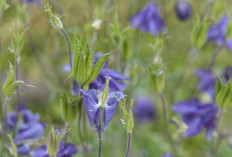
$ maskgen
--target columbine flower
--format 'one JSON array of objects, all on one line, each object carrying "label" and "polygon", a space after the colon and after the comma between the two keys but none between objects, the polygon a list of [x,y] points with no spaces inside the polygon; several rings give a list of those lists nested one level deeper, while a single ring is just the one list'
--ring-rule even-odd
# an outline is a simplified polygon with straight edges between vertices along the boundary
[{"label": "columbine flower", "polygon": [[227,82],[232,76],[232,66],[227,66],[224,71],[223,76],[225,82]]},{"label": "columbine flower", "polygon": [[162,30],[163,33],[167,33],[167,29],[164,22],[163,18],[160,15],[160,9],[158,5],[154,2],[150,2],[145,8],[136,14],[130,19],[130,23],[133,28],[138,28],[142,31],[144,32],[148,32],[152,34],[153,35],[159,35]]},{"label": "columbine flower", "polygon": [[[106,68],[107,64],[107,62],[106,61],[99,75],[89,86],[90,89],[94,89],[103,90],[106,82],[106,76],[111,77],[109,84],[109,91],[122,91],[124,90],[126,86],[122,81],[125,80],[130,80],[130,79],[118,72],[112,69],[110,69]],[[79,93],[79,86],[76,81],[74,81],[72,87],[72,94],[77,95],[75,94]],[[100,52],[98,53],[96,53],[94,57],[94,64],[93,62],[94,66],[97,61],[102,55],[102,53]],[[62,67],[62,71],[69,72],[67,71],[71,71],[70,65],[68,64],[67,64]]]},{"label": "columbine flower", "polygon": [[136,101],[134,106],[133,109],[133,113],[136,119],[140,122],[146,122],[154,120],[156,118],[156,114],[155,110],[154,103],[153,101],[146,97],[139,97]]},{"label": "columbine flower", "polygon": [[229,16],[226,15],[222,16],[220,20],[216,23],[211,26],[208,31],[207,37],[207,41],[210,41],[214,43],[219,46],[222,46],[227,45],[226,42],[226,33],[228,22],[228,17]]},{"label": "columbine flower", "polygon": [[18,124],[16,127],[17,116],[17,112],[15,111],[9,113],[7,119],[8,124],[11,130],[17,128],[16,134],[13,139],[15,144],[16,144],[18,153],[20,155],[28,154],[30,150],[30,146],[24,141],[29,140],[37,139],[43,136],[43,125],[40,123],[38,114],[34,114],[23,105],[22,104],[19,110],[19,118],[21,115],[22,119],[18,119]]},{"label": "columbine flower", "polygon": [[172,154],[168,153],[166,153],[161,156],[163,157],[173,157]]},{"label": "columbine flower", "polygon": [[191,4],[190,6],[189,2],[181,1],[183,0],[178,0],[176,3],[175,7],[176,13],[179,19],[183,21],[187,20],[191,15]]},{"label": "columbine flower", "polygon": [[[63,142],[63,138],[60,142],[60,146],[58,152],[56,154],[57,157],[73,157],[71,156],[77,153],[77,147],[74,145],[70,143],[69,143],[64,144]],[[42,146],[36,149],[31,151],[30,154],[33,157],[49,157],[47,149],[47,146],[45,145]],[[55,132],[56,135],[61,132],[57,130]]]},{"label": "columbine flower", "polygon": [[[95,89],[92,89],[87,92],[83,90],[81,90],[83,97],[86,111],[91,125],[93,129],[99,131],[99,125],[98,127],[99,117],[99,113],[102,106],[102,92]],[[118,106],[119,100],[125,97],[123,93],[118,91],[119,92],[111,92],[109,93],[107,98],[106,98],[103,110],[103,124],[101,127],[101,131],[104,131],[108,125],[114,114]]]},{"label": "columbine flower", "polygon": [[204,93],[209,95],[212,98],[210,99],[214,99],[215,95],[216,80],[217,80],[215,76],[214,75],[211,70],[207,69],[207,70],[198,69],[197,71],[196,69],[195,75],[199,80],[198,87],[200,91]]},{"label": "columbine flower", "polygon": [[197,99],[194,99],[192,100],[180,102],[176,104],[172,107],[172,110],[180,114],[181,114],[183,122],[188,126],[188,128],[185,134],[186,137],[191,137],[195,136],[200,133],[203,129],[204,127],[206,130],[206,139],[210,140],[212,132],[214,129],[216,125],[216,115],[218,111],[218,107],[213,103],[203,103]]}]

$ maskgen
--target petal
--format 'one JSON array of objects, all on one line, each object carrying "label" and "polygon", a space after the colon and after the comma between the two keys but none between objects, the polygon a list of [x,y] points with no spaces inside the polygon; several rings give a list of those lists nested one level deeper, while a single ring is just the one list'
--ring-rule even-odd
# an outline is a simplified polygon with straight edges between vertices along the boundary
[{"label": "petal", "polygon": [[198,134],[202,131],[203,127],[203,125],[201,121],[201,119],[202,118],[198,117],[194,119],[192,123],[188,125],[188,128],[185,135],[186,137],[190,137],[194,136]]},{"label": "petal", "polygon": [[69,63],[67,64],[62,67],[62,71],[67,72],[71,72],[71,68]]},{"label": "petal", "polygon": [[131,80],[129,78],[116,71],[112,69],[104,69],[105,72],[109,74],[110,77],[116,80]]},{"label": "petal", "polygon": [[201,103],[200,102],[199,100],[188,100],[190,101],[185,101],[177,103],[173,106],[172,105],[172,110],[181,114],[189,114],[197,112],[198,108],[197,106]]},{"label": "petal", "polygon": [[46,145],[44,145],[36,149],[31,151],[30,154],[32,157],[49,157],[48,153],[47,155]]},{"label": "petal", "polygon": [[70,143],[66,143],[68,144],[63,144],[60,146],[60,150],[59,151],[57,154],[57,156],[64,157],[70,157],[75,154],[77,153],[77,147],[74,145]]},{"label": "petal", "polygon": [[28,155],[30,151],[30,149],[29,145],[25,144],[23,144],[23,145],[17,148],[17,151],[19,155]]}]

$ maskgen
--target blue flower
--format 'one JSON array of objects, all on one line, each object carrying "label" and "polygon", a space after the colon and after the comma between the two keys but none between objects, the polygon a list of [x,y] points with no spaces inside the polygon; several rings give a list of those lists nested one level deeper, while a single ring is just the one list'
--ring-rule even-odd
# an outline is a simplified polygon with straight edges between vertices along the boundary
[{"label": "blue flower", "polygon": [[156,113],[154,105],[154,102],[148,98],[146,97],[142,97],[140,96],[135,102],[135,104],[133,108],[133,114],[136,119],[140,122],[142,123],[145,122],[151,121],[155,119],[156,117]]},{"label": "blue flower", "polygon": [[7,119],[8,124],[11,130],[17,128],[16,133],[16,134],[14,137],[14,142],[16,145],[18,149],[18,154],[28,154],[30,150],[30,146],[26,144],[26,140],[32,140],[37,139],[42,137],[44,128],[42,124],[40,123],[38,114],[34,114],[23,105],[21,105],[19,111],[19,117],[23,117],[18,119],[18,123],[16,126],[17,116],[17,112],[15,111],[9,113]]},{"label": "blue flower", "polygon": [[214,129],[216,125],[216,115],[219,109],[215,103],[204,103],[198,100],[198,99],[195,99],[191,100],[180,102],[176,104],[172,107],[172,110],[180,114],[182,117],[183,122],[188,126],[188,128],[185,134],[186,137],[191,137],[195,136],[200,133],[203,129],[204,127],[206,130],[206,139],[210,140],[212,132]]},{"label": "blue flower", "polygon": [[217,80],[212,71],[209,69],[205,70],[199,69],[197,71],[196,69],[195,76],[199,79],[198,88],[201,92],[208,94],[212,99],[214,99],[215,95],[215,91],[216,83]]},{"label": "blue flower", "polygon": [[[208,31],[207,37],[207,41],[210,41],[214,43],[219,46],[224,46],[226,43],[226,33],[228,22],[228,17],[229,16],[225,15],[223,16],[222,16],[218,22],[219,23],[216,23],[211,26],[210,27]],[[228,44],[230,45],[229,42]]]},{"label": "blue flower", "polygon": [[229,80],[232,76],[232,66],[227,66],[224,71],[223,76],[223,78],[225,82],[229,81]]},{"label": "blue flower", "polygon": [[[83,90],[81,90],[83,97],[86,111],[92,128],[97,131],[99,131],[99,125],[98,127],[99,118],[99,114],[101,106],[102,92],[95,89],[92,89],[87,92]],[[118,91],[119,92],[111,92],[108,94],[108,98],[106,99],[106,103],[104,108],[103,109],[103,120],[104,122],[102,127],[101,125],[101,131],[105,131],[105,130],[113,116],[118,106],[119,100],[125,97],[123,93]]]},{"label": "blue flower", "polygon": [[170,153],[166,153],[161,156],[163,157],[173,157]]},{"label": "blue flower", "polygon": [[155,36],[160,34],[161,30],[163,33],[167,33],[167,29],[164,22],[163,18],[160,15],[160,9],[158,5],[154,2],[150,2],[146,7],[136,14],[130,19],[130,23],[133,28],[137,28],[144,32],[148,32]]},{"label": "blue flower", "polygon": [[[63,141],[61,141],[61,144],[59,150],[57,154],[57,157],[73,157],[71,156],[77,153],[77,147],[74,145],[70,143],[63,144]],[[48,153],[47,155],[47,150],[46,145],[44,145],[36,149],[31,151],[30,154],[33,157],[49,157]]]},{"label": "blue flower", "polygon": [[181,1],[183,0],[178,0],[176,3],[175,7],[176,13],[179,19],[183,21],[187,20],[191,15],[192,10],[191,9],[191,4],[190,6],[189,2]]}]

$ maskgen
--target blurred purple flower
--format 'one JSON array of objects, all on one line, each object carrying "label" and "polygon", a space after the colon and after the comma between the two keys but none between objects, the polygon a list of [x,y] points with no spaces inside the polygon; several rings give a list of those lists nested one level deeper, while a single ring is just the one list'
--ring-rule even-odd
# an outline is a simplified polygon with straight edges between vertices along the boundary
[{"label": "blurred purple flower", "polygon": [[200,133],[203,129],[204,128],[206,128],[206,139],[209,140],[210,140],[212,132],[214,129],[216,125],[216,115],[219,109],[218,108],[216,104],[212,103],[204,103],[198,100],[199,99],[194,99],[192,100],[191,100],[180,102],[176,104],[172,107],[172,110],[180,114],[182,117],[183,122],[188,126],[188,128],[185,134],[186,137],[191,137],[195,136]]},{"label": "blurred purple flower", "polygon": [[18,123],[16,126],[17,118],[17,112],[15,111],[9,113],[7,119],[8,124],[11,130],[12,129],[18,128],[16,130],[16,134],[14,137],[14,141],[17,147],[18,145],[18,154],[28,154],[30,149],[29,145],[24,144],[25,141],[28,140],[38,139],[38,138],[42,137],[44,128],[43,127],[39,120],[39,116],[38,114],[34,114],[23,105],[21,105],[19,109],[19,116],[21,119],[19,117],[18,121]]},{"label": "blurred purple flower", "polygon": [[218,22],[219,23],[216,23],[210,26],[209,30],[208,31],[207,37],[207,41],[211,41],[212,42],[219,46],[224,46],[226,41],[226,33],[228,22],[228,17],[229,16],[225,15],[223,16],[222,16]]},{"label": "blurred purple flower", "polygon": [[130,19],[130,23],[133,28],[137,28],[144,32],[148,32],[155,36],[160,34],[161,30],[163,33],[167,33],[167,29],[164,22],[163,18],[160,15],[160,9],[158,5],[154,2],[150,2],[146,7],[136,14]]},{"label": "blurred purple flower", "polygon": [[215,96],[215,92],[216,82],[217,80],[213,73],[210,69],[205,70],[201,69],[199,69],[195,71],[195,75],[198,79],[199,81],[198,85],[198,89],[202,92],[206,93],[210,95],[213,100]]},{"label": "blurred purple flower", "polygon": [[156,115],[154,104],[154,102],[148,98],[146,97],[139,97],[135,102],[135,104],[133,108],[133,112],[134,116],[138,121],[142,123],[145,122],[151,121],[155,119]]},{"label": "blurred purple flower", "polygon": [[[99,125],[98,127],[99,118],[99,114],[101,106],[101,99],[102,94],[101,91],[95,90],[96,89],[92,89],[87,92],[83,90],[81,90],[81,91],[83,95],[84,102],[86,111],[92,128],[97,131],[99,131]],[[101,131],[105,131],[105,130],[117,109],[118,105],[120,99],[124,98],[124,94],[122,92],[118,91],[119,92],[110,92],[106,101],[107,102],[103,110],[104,110],[103,115],[104,126],[101,126]]]},{"label": "blurred purple flower", "polygon": [[166,153],[161,156],[163,157],[173,157],[170,153]]},{"label": "blurred purple flower", "polygon": [[176,3],[175,7],[176,13],[179,19],[183,21],[187,20],[191,15],[192,12],[190,3],[182,0],[178,0]]},{"label": "blurred purple flower", "polygon": [[[74,145],[70,143],[64,144],[61,142],[59,150],[56,156],[59,157],[73,157],[71,156],[77,153],[77,147]],[[44,145],[36,149],[31,151],[30,154],[33,157],[49,157],[48,153],[47,155],[47,150],[46,145]]]},{"label": "blurred purple flower", "polygon": [[232,76],[232,66],[227,66],[224,71],[223,76],[224,81],[227,82]]},{"label": "blurred purple flower", "polygon": [[28,4],[30,4],[34,2],[36,2],[39,7],[41,7],[42,3],[41,5],[41,0],[20,0],[20,2]]}]

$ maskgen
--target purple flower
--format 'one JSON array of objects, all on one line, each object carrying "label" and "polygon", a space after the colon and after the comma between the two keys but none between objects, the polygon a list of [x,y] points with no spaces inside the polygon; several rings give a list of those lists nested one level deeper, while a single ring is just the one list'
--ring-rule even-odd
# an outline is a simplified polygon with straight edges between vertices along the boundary
[{"label": "purple flower", "polygon": [[225,82],[227,82],[232,76],[232,66],[227,66],[224,71],[223,76]]},{"label": "purple flower", "polygon": [[26,140],[30,140],[37,139],[41,137],[42,137],[44,128],[43,127],[39,120],[39,116],[38,114],[34,114],[23,105],[22,104],[19,110],[19,117],[21,117],[23,118],[19,119],[21,118],[18,119],[18,123],[16,126],[17,116],[17,112],[15,111],[9,113],[7,119],[8,124],[11,130],[12,129],[17,128],[16,133],[16,134],[14,137],[14,141],[15,143],[18,147],[18,154],[28,154],[30,149],[29,145],[24,144]]},{"label": "purple flower", "polygon": [[161,156],[163,157],[173,157],[170,153],[166,153]]},{"label": "purple flower", "polygon": [[[74,145],[70,143],[65,144],[61,143],[59,150],[57,154],[57,157],[73,157],[71,156],[77,153],[77,147]],[[49,157],[48,153],[47,155],[47,150],[46,145],[44,145],[36,149],[31,151],[30,154],[33,157]]]},{"label": "purple flower", "polygon": [[135,104],[133,108],[133,113],[135,118],[140,122],[146,122],[154,120],[156,116],[155,110],[154,103],[153,101],[146,97],[139,97],[135,102]]},{"label": "purple flower", "polygon": [[191,15],[191,7],[189,3],[190,2],[181,1],[183,0],[178,0],[176,3],[175,7],[176,13],[179,19],[183,21],[187,20]]},{"label": "purple flower", "polygon": [[195,76],[199,79],[198,88],[200,91],[206,93],[210,95],[212,99],[215,97],[215,93],[216,81],[217,80],[212,71],[208,69],[206,70],[199,69],[195,71]]},{"label": "purple flower", "polygon": [[[226,41],[226,33],[228,22],[228,17],[229,16],[226,15],[222,16],[220,20],[216,23],[210,26],[209,30],[208,31],[207,37],[207,41],[210,41],[214,43],[219,46],[224,46]],[[230,45],[229,42],[228,44]]]},{"label": "purple flower", "polygon": [[36,2],[39,7],[41,7],[41,0],[20,0],[20,2],[28,4],[33,4],[31,3]]},{"label": "purple flower", "polygon": [[[102,92],[95,89],[92,89],[87,92],[83,90],[81,90],[83,96],[85,107],[87,113],[91,126],[93,129],[98,131],[99,126],[98,125],[99,118],[99,114],[101,106]],[[125,97],[123,93],[118,91],[119,92],[110,92],[106,101],[105,107],[102,109],[104,110],[103,115],[104,119],[103,117],[104,124],[105,125],[101,126],[101,131],[105,131],[105,130],[113,116],[118,106],[119,100]]]},{"label": "purple flower", "polygon": [[144,32],[148,32],[155,36],[160,34],[161,31],[165,33],[167,33],[167,29],[164,22],[163,18],[160,15],[160,9],[158,5],[154,2],[150,2],[146,7],[136,14],[130,19],[130,23],[133,28],[137,28]]},{"label": "purple flower", "polygon": [[204,127],[206,130],[206,139],[210,140],[212,131],[213,131],[216,125],[216,115],[219,109],[218,108],[215,103],[204,103],[198,100],[199,99],[194,99],[192,100],[191,100],[180,102],[176,104],[172,107],[172,110],[180,114],[182,117],[183,122],[188,126],[188,128],[185,134],[186,137],[191,137],[195,136],[200,133],[203,129]]}]

